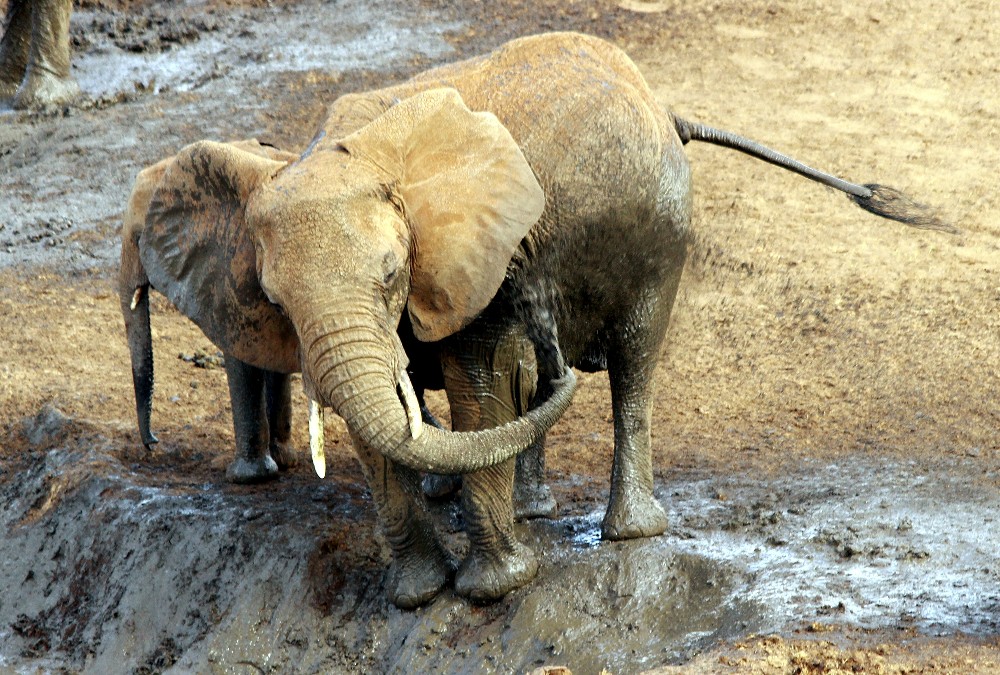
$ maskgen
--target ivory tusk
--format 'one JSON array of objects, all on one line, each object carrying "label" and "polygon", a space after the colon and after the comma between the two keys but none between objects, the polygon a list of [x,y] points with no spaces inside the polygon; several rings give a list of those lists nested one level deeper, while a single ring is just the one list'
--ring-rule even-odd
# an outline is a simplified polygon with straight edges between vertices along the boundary
[{"label": "ivory tusk", "polygon": [[323,407],[317,402],[310,399],[309,428],[311,454],[314,467],[317,474],[321,479],[325,477],[326,467],[324,448],[324,412]]},{"label": "ivory tusk", "polygon": [[421,408],[414,389],[410,380],[405,370],[401,370],[398,383],[399,388],[402,395],[402,400],[408,419],[412,439],[418,439],[422,433],[423,427]]},{"label": "ivory tusk", "polygon": [[143,287],[139,285],[135,290],[132,298],[130,307],[131,311],[135,311],[136,308],[141,299],[143,291]]}]

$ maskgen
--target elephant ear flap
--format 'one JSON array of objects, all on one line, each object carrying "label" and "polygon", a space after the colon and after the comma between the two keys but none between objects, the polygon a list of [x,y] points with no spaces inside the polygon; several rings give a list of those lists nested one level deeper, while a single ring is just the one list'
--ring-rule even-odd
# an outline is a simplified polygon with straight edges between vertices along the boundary
[{"label": "elephant ear flap", "polygon": [[402,101],[343,143],[349,151],[359,150],[398,178],[398,189],[415,242],[408,310],[416,337],[424,341],[436,341],[463,328],[489,304],[503,282],[508,265],[520,243],[544,211],[545,195],[518,145],[500,121],[490,112],[471,112],[455,89],[434,89]]},{"label": "elephant ear flap", "polygon": [[284,330],[282,317],[270,304],[257,279],[255,248],[246,227],[245,205],[256,188],[279,172],[293,156],[250,140],[234,143],[198,142],[184,148],[169,162],[150,201],[139,245],[142,262],[152,286],[168,297],[180,311],[192,319],[215,344],[225,346],[237,330],[249,328],[265,333]]}]

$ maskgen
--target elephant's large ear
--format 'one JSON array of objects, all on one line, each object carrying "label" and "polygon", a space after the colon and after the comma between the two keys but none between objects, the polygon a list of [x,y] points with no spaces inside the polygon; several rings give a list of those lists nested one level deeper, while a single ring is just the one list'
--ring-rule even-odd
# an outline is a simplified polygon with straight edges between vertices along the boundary
[{"label": "elephant's large ear", "polygon": [[228,143],[201,141],[183,148],[168,165],[150,201],[140,245],[141,259],[151,284],[173,302],[179,310],[193,320],[215,344],[252,363],[256,352],[274,338],[287,344],[292,327],[268,300],[258,282],[255,250],[245,223],[245,206],[252,193],[281,170],[294,156],[251,141]]},{"label": "elephant's large ear", "polygon": [[454,89],[433,89],[406,99],[342,142],[351,154],[362,154],[398,178],[398,190],[413,232],[415,250],[408,307],[416,337],[425,341],[439,340],[467,325],[493,298],[504,279],[507,266],[521,241],[542,214],[546,198],[533,172],[510,133],[492,113],[470,111]]}]

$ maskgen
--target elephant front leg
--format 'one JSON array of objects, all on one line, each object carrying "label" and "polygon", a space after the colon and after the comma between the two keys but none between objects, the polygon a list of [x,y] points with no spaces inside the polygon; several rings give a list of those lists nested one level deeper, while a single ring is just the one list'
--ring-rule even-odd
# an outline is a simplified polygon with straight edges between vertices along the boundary
[{"label": "elephant front leg", "polygon": [[242,484],[259,482],[276,477],[278,473],[278,466],[270,454],[266,404],[264,392],[266,372],[229,355],[225,355],[225,364],[229,387],[236,444],[235,460],[227,467],[226,476],[229,481]]},{"label": "elephant front leg", "polygon": [[31,2],[27,0],[9,0],[3,26],[3,35],[0,41],[0,103],[12,103],[15,95],[23,79],[28,62],[31,33]]},{"label": "elephant front leg", "polygon": [[464,477],[462,499],[466,517],[469,551],[458,572],[455,584],[456,592],[473,600],[482,602],[496,600],[527,583],[537,575],[539,564],[534,552],[518,540],[514,531],[512,497],[515,459],[502,464]]},{"label": "elephant front leg", "polygon": [[[527,409],[527,403],[534,389],[534,362],[526,363],[532,353],[518,328],[500,323],[492,324],[486,319],[481,319],[461,336],[453,339],[441,355],[454,430],[469,431],[490,428],[515,419]],[[513,502],[515,459],[463,477],[462,498],[470,549],[456,577],[456,592],[477,601],[496,600],[531,580],[538,572],[538,562],[532,550],[520,543],[515,535]]]},{"label": "elephant front leg", "polygon": [[72,4],[71,0],[32,0],[32,18],[31,41],[24,79],[17,91],[13,103],[15,109],[31,109],[48,105],[60,105],[71,101],[80,95],[80,90],[70,71],[69,27]]},{"label": "elephant front leg", "polygon": [[419,490],[419,475],[414,471],[390,461],[355,438],[354,443],[375,504],[382,529],[393,556],[386,583],[389,599],[401,609],[411,609],[427,603],[435,597],[454,575],[455,563],[440,542],[423,505]]},{"label": "elephant front leg", "polygon": [[[542,311],[532,303],[525,303],[520,315],[521,320],[526,322],[526,331],[529,336],[521,339],[521,357],[517,365],[513,390],[514,402],[518,415],[524,415],[530,408],[532,403],[547,400],[555,393],[550,382],[562,376],[565,365],[559,346],[554,323],[551,319],[551,311]],[[550,518],[555,516],[557,505],[545,480],[545,437],[518,455],[514,489],[514,508],[516,518],[520,520],[541,517]]]},{"label": "elephant front leg", "polygon": [[519,520],[538,518],[554,518],[558,507],[549,487],[545,482],[545,454],[544,439],[517,456],[514,490],[514,507],[515,517]]},{"label": "elephant front leg", "polygon": [[[426,474],[421,482],[424,495],[433,499],[443,499],[456,493],[461,487],[461,477],[452,475]],[[440,429],[443,428],[441,424],[431,412],[424,401],[422,389],[416,392],[421,405],[421,415],[424,423]]]},{"label": "elephant front leg", "polygon": [[286,470],[298,464],[298,458],[290,442],[292,429],[291,377],[287,374],[268,371],[265,377],[265,391],[269,437],[269,453],[279,470]]}]

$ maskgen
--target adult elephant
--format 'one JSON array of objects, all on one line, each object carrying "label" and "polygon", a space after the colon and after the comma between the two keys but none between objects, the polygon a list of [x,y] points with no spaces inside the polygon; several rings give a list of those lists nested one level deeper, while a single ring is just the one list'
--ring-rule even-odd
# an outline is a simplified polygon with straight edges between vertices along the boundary
[{"label": "adult elephant", "polygon": [[[665,513],[654,497],[649,434],[652,377],[684,263],[691,207],[690,174],[682,145],[692,139],[731,145],[852,193],[861,206],[884,215],[934,226],[890,191],[838,181],[731,135],[682,120],[661,109],[628,56],[605,41],[563,32],[515,40],[486,56],[435,69],[395,87],[338,98],[306,152],[290,165],[205,140],[180,151],[152,198],[143,238],[162,255],[144,262],[151,282],[160,290],[199,284],[199,266],[169,252],[186,246],[176,223],[201,222],[224,242],[238,222],[250,235],[259,287],[290,321],[300,342],[304,384],[309,394],[344,417],[363,462],[395,558],[419,562],[407,575],[426,580],[427,598],[444,579],[431,561],[441,560],[435,540],[412,538],[413,502],[396,498],[406,492],[399,465],[440,473],[413,444],[418,415],[395,330],[405,313],[417,340],[436,346],[457,431],[504,430],[554,405],[572,387],[563,374],[564,363],[588,370],[609,370],[616,439],[610,501],[602,526],[605,538],[618,539],[663,533]],[[512,534],[513,456],[526,445],[477,434],[464,447],[464,490],[471,550],[456,578],[456,589],[474,598],[496,598],[529,580],[538,565]],[[536,349],[540,407],[520,417],[514,401],[526,390],[517,344],[528,336]]]},{"label": "adult elephant", "polygon": [[80,95],[79,87],[70,74],[69,28],[72,0],[9,0],[4,23],[4,33],[0,45],[0,103],[12,104],[15,109],[30,109],[66,103]]}]

